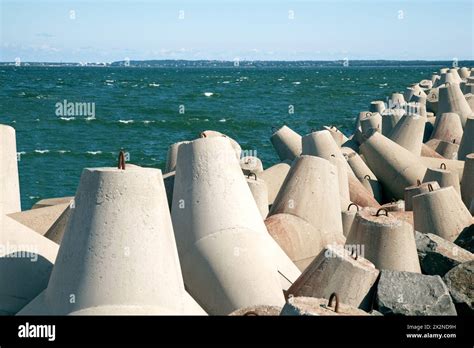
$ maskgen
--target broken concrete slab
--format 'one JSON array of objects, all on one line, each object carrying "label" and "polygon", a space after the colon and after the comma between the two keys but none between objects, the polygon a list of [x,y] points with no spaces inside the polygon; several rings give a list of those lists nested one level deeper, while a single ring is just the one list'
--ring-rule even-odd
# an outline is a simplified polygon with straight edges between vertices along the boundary
[{"label": "broken concrete slab", "polygon": [[415,315],[456,315],[456,309],[449,293],[449,289],[439,276],[424,275],[410,272],[405,272],[386,270],[382,270],[380,276],[377,288],[376,297],[376,303],[378,311],[385,315],[406,315],[410,316]]}]

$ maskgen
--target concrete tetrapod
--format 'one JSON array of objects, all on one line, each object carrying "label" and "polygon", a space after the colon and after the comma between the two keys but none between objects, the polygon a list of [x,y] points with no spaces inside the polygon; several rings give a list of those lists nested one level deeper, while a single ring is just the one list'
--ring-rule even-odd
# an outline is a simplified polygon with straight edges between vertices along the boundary
[{"label": "concrete tetrapod", "polygon": [[301,137],[300,135],[285,125],[273,133],[270,139],[272,144],[276,151],[281,161],[287,160],[287,159],[291,161],[300,155],[302,150]]},{"label": "concrete tetrapod", "polygon": [[441,140],[437,146],[435,151],[445,158],[450,159],[452,159],[456,160],[459,150],[459,144],[457,144],[453,142],[448,142]]},{"label": "concrete tetrapod", "polygon": [[161,171],[157,169],[130,167],[125,170],[113,168],[84,168],[75,198],[75,205],[67,227],[47,289],[19,313],[23,315],[40,314],[56,315],[75,314],[195,314],[195,305],[190,309],[184,287]]},{"label": "concrete tetrapod", "polygon": [[452,186],[420,194],[413,197],[414,226],[416,231],[424,233],[433,233],[449,241],[454,241],[457,237],[464,229],[472,224],[472,216],[462,201],[460,196]]},{"label": "concrete tetrapod", "polygon": [[474,152],[474,117],[468,117],[466,121],[466,124],[464,128],[464,132],[461,141],[458,154],[458,159],[460,160],[464,160],[467,155]]},{"label": "concrete tetrapod", "polygon": [[377,131],[381,132],[382,128],[382,118],[381,114],[368,112],[364,116],[364,117],[360,119],[362,133],[364,134],[368,132],[368,131],[372,129],[376,129]]},{"label": "concrete tetrapod", "polygon": [[439,184],[435,181],[429,182],[425,182],[423,183],[419,180],[416,185],[410,186],[405,188],[404,200],[405,202],[405,211],[411,211],[413,210],[413,206],[412,201],[413,197],[417,195],[422,193],[429,192],[431,188],[431,190],[436,190],[440,188]]},{"label": "concrete tetrapod", "polygon": [[282,162],[268,168],[263,171],[264,172],[259,173],[259,178],[266,182],[268,192],[268,201],[269,205],[272,205],[290,169],[290,164]]},{"label": "concrete tetrapod", "polygon": [[413,153],[414,155],[419,156],[421,152],[421,148],[423,143],[423,137],[425,126],[425,118],[418,115],[404,115],[393,129],[389,136],[391,140]]},{"label": "concrete tetrapod", "polygon": [[460,182],[461,181],[464,168],[464,161],[460,160],[455,160],[442,158],[426,157],[420,156],[419,160],[422,164],[429,168],[435,169],[442,168],[453,172],[457,174]]},{"label": "concrete tetrapod", "polygon": [[358,255],[357,249],[346,248],[340,245],[327,245],[288,290],[287,294],[295,296],[300,296],[329,299],[332,293],[337,292],[340,301],[351,306],[365,310],[370,310],[372,297],[373,286],[377,279],[379,272],[371,262]]},{"label": "concrete tetrapod", "polygon": [[427,167],[420,163],[419,157],[377,132],[373,132],[361,146],[361,152],[364,156],[370,169],[374,172],[379,181],[383,184],[384,193],[392,195],[395,199],[402,199],[404,195],[404,189],[409,186],[415,185],[418,179],[423,177],[427,169]]},{"label": "concrete tetrapod", "polygon": [[0,215],[18,212],[21,210],[20,192],[18,170],[18,164],[16,142],[16,134],[15,129],[9,126],[0,124]]},{"label": "concrete tetrapod", "polygon": [[436,139],[443,140],[449,142],[454,142],[458,145],[461,141],[463,133],[462,123],[459,117],[456,113],[444,113],[436,117],[436,119],[433,131],[431,135],[431,139]]},{"label": "concrete tetrapod", "polygon": [[364,208],[358,212],[356,216],[346,241],[346,245],[356,245],[364,249],[364,257],[371,262],[379,269],[384,269],[419,273],[421,272],[418,258],[413,229],[411,225],[404,221],[397,219],[390,213],[383,209],[376,210],[372,208]]},{"label": "concrete tetrapod", "polygon": [[0,315],[14,315],[46,288],[55,261],[59,246],[36,232],[5,215],[0,215]]},{"label": "concrete tetrapod", "polygon": [[474,198],[474,153],[472,153],[467,155],[465,159],[465,164],[461,184],[461,193],[462,199],[466,207],[469,208]]},{"label": "concrete tetrapod", "polygon": [[224,138],[203,138],[181,145],[179,150],[173,197],[172,217],[185,284],[188,291],[209,314],[227,314],[240,308],[260,304],[281,306],[284,300],[278,272],[284,274],[290,281],[294,281],[293,274],[287,274],[285,267],[293,271],[294,266],[296,278],[299,272],[295,266],[268,234],[257,206],[240,168],[239,162],[232,154],[230,143]]},{"label": "concrete tetrapod", "polygon": [[439,184],[440,188],[452,186],[456,191],[461,196],[459,179],[457,174],[447,170],[439,168],[435,169],[429,168],[426,173],[423,179],[424,183],[435,181]]},{"label": "concrete tetrapod", "polygon": [[255,173],[248,174],[248,175],[246,180],[258,208],[263,219],[265,219],[268,214],[269,210],[268,197],[268,191],[266,183],[261,179],[259,179]]},{"label": "concrete tetrapod", "polygon": [[456,113],[459,117],[464,128],[466,123],[467,118],[472,115],[472,111],[461,90],[459,84],[448,83],[445,87],[439,87],[439,97],[438,114],[449,113]]}]

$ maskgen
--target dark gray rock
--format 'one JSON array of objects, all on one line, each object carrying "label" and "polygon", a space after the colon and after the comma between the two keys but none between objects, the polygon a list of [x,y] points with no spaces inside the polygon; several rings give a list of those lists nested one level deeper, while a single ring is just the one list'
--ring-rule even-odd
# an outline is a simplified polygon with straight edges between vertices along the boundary
[{"label": "dark gray rock", "polygon": [[377,310],[385,315],[456,315],[456,310],[447,287],[439,276],[422,275],[417,273],[382,270],[377,289],[376,300]]},{"label": "dark gray rock", "polygon": [[474,251],[474,224],[472,224],[472,225],[466,228],[462,231],[454,242],[454,243],[463,248],[471,252],[472,254]]},{"label": "dark gray rock", "polygon": [[457,266],[448,272],[443,278],[448,288],[453,299],[459,314],[465,314],[474,315],[474,261],[470,261],[465,263],[464,263]]},{"label": "dark gray rock", "polygon": [[444,276],[451,269],[462,263],[474,260],[474,256],[472,253],[453,243],[444,239],[437,235],[428,233],[426,234],[415,231],[415,237],[418,255],[422,272],[423,274]]}]

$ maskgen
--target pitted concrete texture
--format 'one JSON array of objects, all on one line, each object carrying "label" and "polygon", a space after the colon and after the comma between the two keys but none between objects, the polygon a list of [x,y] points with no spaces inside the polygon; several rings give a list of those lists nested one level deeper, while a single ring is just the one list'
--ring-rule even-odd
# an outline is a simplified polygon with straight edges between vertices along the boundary
[{"label": "pitted concrete texture", "polygon": [[252,306],[244,308],[239,309],[229,314],[231,316],[279,316],[282,309],[282,307],[278,306],[277,306],[255,305],[257,306]]},{"label": "pitted concrete texture", "polygon": [[260,173],[258,177],[266,182],[268,191],[268,201],[270,205],[273,204],[276,197],[290,169],[290,165],[287,163],[279,163],[266,169],[261,173]]},{"label": "pitted concrete texture", "polygon": [[468,261],[457,266],[450,270],[443,278],[443,279],[447,286],[455,304],[458,312],[461,316],[463,314],[474,315],[474,261]]},{"label": "pitted concrete texture", "polygon": [[45,235],[47,232],[54,224],[69,206],[71,203],[64,203],[56,205],[48,206],[40,208],[9,214],[8,216],[33,230],[42,235]]},{"label": "pitted concrete texture", "polygon": [[285,125],[275,132],[272,135],[270,139],[281,161],[288,160],[293,160],[301,154],[302,150],[301,136],[297,133]]},{"label": "pitted concrete texture", "polygon": [[309,297],[291,297],[286,302],[280,314],[282,316],[305,316],[348,315],[352,316],[367,315],[371,315],[366,312],[343,303],[339,303],[338,308],[338,312],[335,312],[335,300],[333,300],[332,306],[328,306],[328,300],[319,298]]},{"label": "pitted concrete texture", "polygon": [[335,292],[338,294],[339,301],[354,307],[370,311],[373,286],[378,276],[379,272],[371,262],[358,255],[361,251],[353,250],[340,245],[327,245],[288,290],[287,294],[297,297],[302,296],[329,299],[330,295]]},{"label": "pitted concrete texture", "polygon": [[19,185],[17,152],[16,143],[16,134],[15,129],[9,126],[0,124],[0,215],[13,213],[21,211],[20,189]]},{"label": "pitted concrete texture", "polygon": [[14,315],[32,300],[46,288],[58,251],[59,246],[55,243],[37,233],[24,225],[5,215],[0,215],[0,315]]},{"label": "pitted concrete texture", "polygon": [[427,182],[421,183],[421,178],[420,180],[420,184],[415,185],[411,186],[405,188],[404,200],[405,204],[405,211],[412,211],[413,209],[413,203],[412,201],[413,197],[417,195],[422,193],[429,192],[431,187],[432,190],[436,190],[440,188],[440,187],[437,181]]},{"label": "pitted concrete texture", "polygon": [[382,270],[377,288],[376,301],[378,311],[385,315],[405,315],[409,316],[416,315],[457,315],[456,311],[448,289],[440,276],[432,276],[413,273],[386,270]]},{"label": "pitted concrete texture", "polygon": [[66,196],[68,197],[49,198],[40,200],[33,205],[32,209],[42,208],[45,207],[57,205],[67,203],[71,203],[71,202],[74,198],[74,196]]},{"label": "pitted concrete texture", "polygon": [[413,197],[414,228],[418,231],[424,233],[433,233],[449,241],[454,241],[463,229],[471,225],[473,220],[472,216],[465,206],[457,192],[451,187],[441,188],[435,191],[423,193]]},{"label": "pitted concrete texture", "polygon": [[474,260],[474,255],[470,252],[462,248],[457,245],[431,233],[425,234],[415,231],[415,236],[418,254],[423,274],[444,276],[448,271],[459,264]]},{"label": "pitted concrete texture", "polygon": [[421,272],[417,254],[413,228],[410,224],[397,218],[390,213],[385,217],[385,212],[380,211],[377,217],[377,210],[372,208],[364,208],[358,212],[356,216],[346,241],[346,245],[357,245],[364,248],[364,257],[375,265],[376,268],[420,273]]}]

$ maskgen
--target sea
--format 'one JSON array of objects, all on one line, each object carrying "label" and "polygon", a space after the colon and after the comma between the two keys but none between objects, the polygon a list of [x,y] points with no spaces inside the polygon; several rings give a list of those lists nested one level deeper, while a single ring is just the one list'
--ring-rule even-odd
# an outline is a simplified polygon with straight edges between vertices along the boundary
[{"label": "sea", "polygon": [[266,168],[279,161],[270,141],[273,129],[286,125],[303,135],[327,125],[333,125],[349,136],[353,131],[355,118],[360,111],[367,110],[371,100],[385,100],[393,91],[404,91],[408,85],[430,77],[444,65],[398,64],[397,65],[369,64],[356,66],[295,66],[290,64],[250,67],[191,67],[187,66],[153,67],[0,66],[0,123],[10,125],[16,130],[22,209],[27,210],[39,199],[74,195],[83,169],[89,167],[116,166],[119,150],[127,152],[129,162],[143,166],[165,169],[168,146],[176,142],[195,139],[203,130],[217,130],[237,140],[243,149],[259,157]]}]

